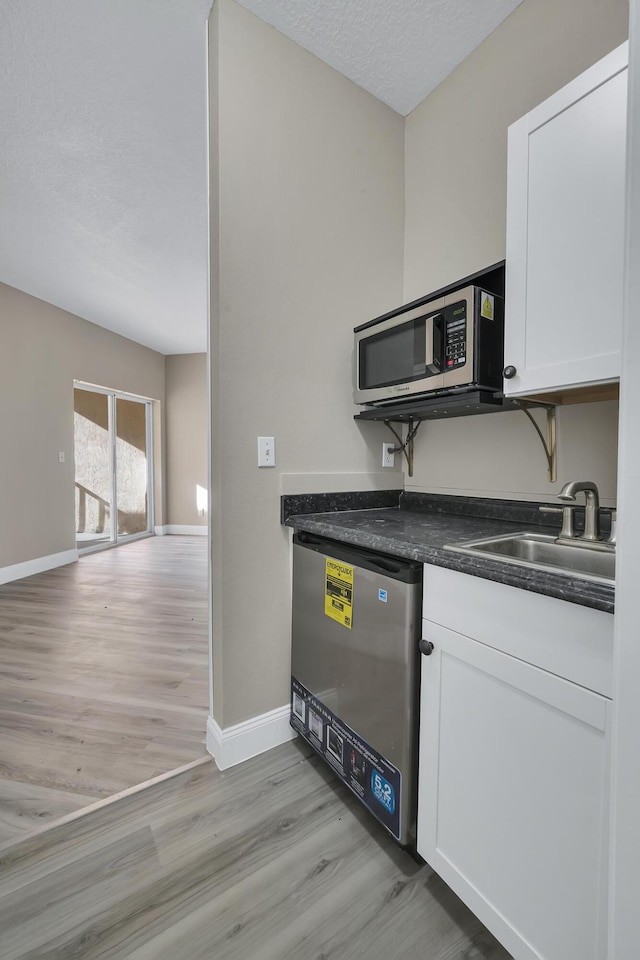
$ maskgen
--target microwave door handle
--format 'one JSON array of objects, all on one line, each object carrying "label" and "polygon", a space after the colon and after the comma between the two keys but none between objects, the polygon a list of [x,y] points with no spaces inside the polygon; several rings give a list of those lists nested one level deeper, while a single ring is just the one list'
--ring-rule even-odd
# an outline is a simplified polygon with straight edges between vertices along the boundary
[{"label": "microwave door handle", "polygon": [[442,314],[434,314],[426,318],[426,328],[425,332],[426,338],[425,363],[427,372],[432,375],[440,372],[441,364],[440,356],[435,356],[436,336],[439,342],[440,325],[442,320]]}]

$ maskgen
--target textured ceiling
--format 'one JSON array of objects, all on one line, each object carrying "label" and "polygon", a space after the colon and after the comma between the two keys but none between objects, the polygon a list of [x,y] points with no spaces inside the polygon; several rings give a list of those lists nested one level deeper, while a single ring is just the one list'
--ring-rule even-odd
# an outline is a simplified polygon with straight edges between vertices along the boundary
[{"label": "textured ceiling", "polygon": [[516,8],[522,0],[237,0],[245,7],[403,115],[407,114],[432,90]]},{"label": "textured ceiling", "polygon": [[[0,0],[0,280],[166,354],[206,350],[207,302],[207,222],[205,22],[212,0]],[[243,5],[401,113],[405,115],[516,7],[521,0],[241,0]]]},{"label": "textured ceiling", "polygon": [[207,299],[206,24],[211,0],[0,0],[0,280],[164,353],[193,352],[206,350]]}]

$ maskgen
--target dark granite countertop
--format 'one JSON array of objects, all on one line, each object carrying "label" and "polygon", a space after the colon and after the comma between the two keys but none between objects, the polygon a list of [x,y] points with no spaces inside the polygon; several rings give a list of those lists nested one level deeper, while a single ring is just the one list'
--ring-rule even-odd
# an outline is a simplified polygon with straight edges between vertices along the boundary
[{"label": "dark granite countertop", "polygon": [[[528,529],[541,533],[557,534],[557,526],[529,522],[525,519],[495,519],[498,507],[494,506],[490,517],[465,515],[459,512],[443,512],[448,506],[440,503],[437,509],[408,509],[398,506],[311,513],[288,516],[284,521],[296,531],[307,531],[339,541],[388,554],[432,564],[611,613],[614,609],[615,593],[613,586],[563,574],[530,569],[488,558],[468,556],[445,549],[445,545],[456,545],[475,539],[509,534]],[[532,516],[538,505],[530,505],[521,516]],[[519,511],[506,509],[504,513],[514,515]]]}]

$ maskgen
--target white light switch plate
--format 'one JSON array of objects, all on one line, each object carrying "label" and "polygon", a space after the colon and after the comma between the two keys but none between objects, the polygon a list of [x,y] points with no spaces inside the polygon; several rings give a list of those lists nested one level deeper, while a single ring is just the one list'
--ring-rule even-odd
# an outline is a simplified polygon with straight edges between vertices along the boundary
[{"label": "white light switch plate", "polygon": [[258,467],[275,467],[276,462],[275,457],[275,441],[274,437],[258,437]]}]

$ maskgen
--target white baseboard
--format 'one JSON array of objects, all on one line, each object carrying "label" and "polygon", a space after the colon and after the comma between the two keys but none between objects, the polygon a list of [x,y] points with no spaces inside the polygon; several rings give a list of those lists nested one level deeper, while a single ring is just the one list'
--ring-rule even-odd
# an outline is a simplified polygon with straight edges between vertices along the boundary
[{"label": "white baseboard", "polygon": [[289,723],[290,707],[289,704],[222,730],[212,716],[207,719],[206,749],[214,758],[219,769],[223,770],[249,759],[296,737],[296,733]]},{"label": "white baseboard", "polygon": [[153,529],[157,536],[171,535],[208,536],[208,525],[183,525],[167,524],[169,525],[157,526]]},{"label": "white baseboard", "polygon": [[77,561],[79,556],[77,548],[11,565],[0,567],[0,585],[40,573]]}]

